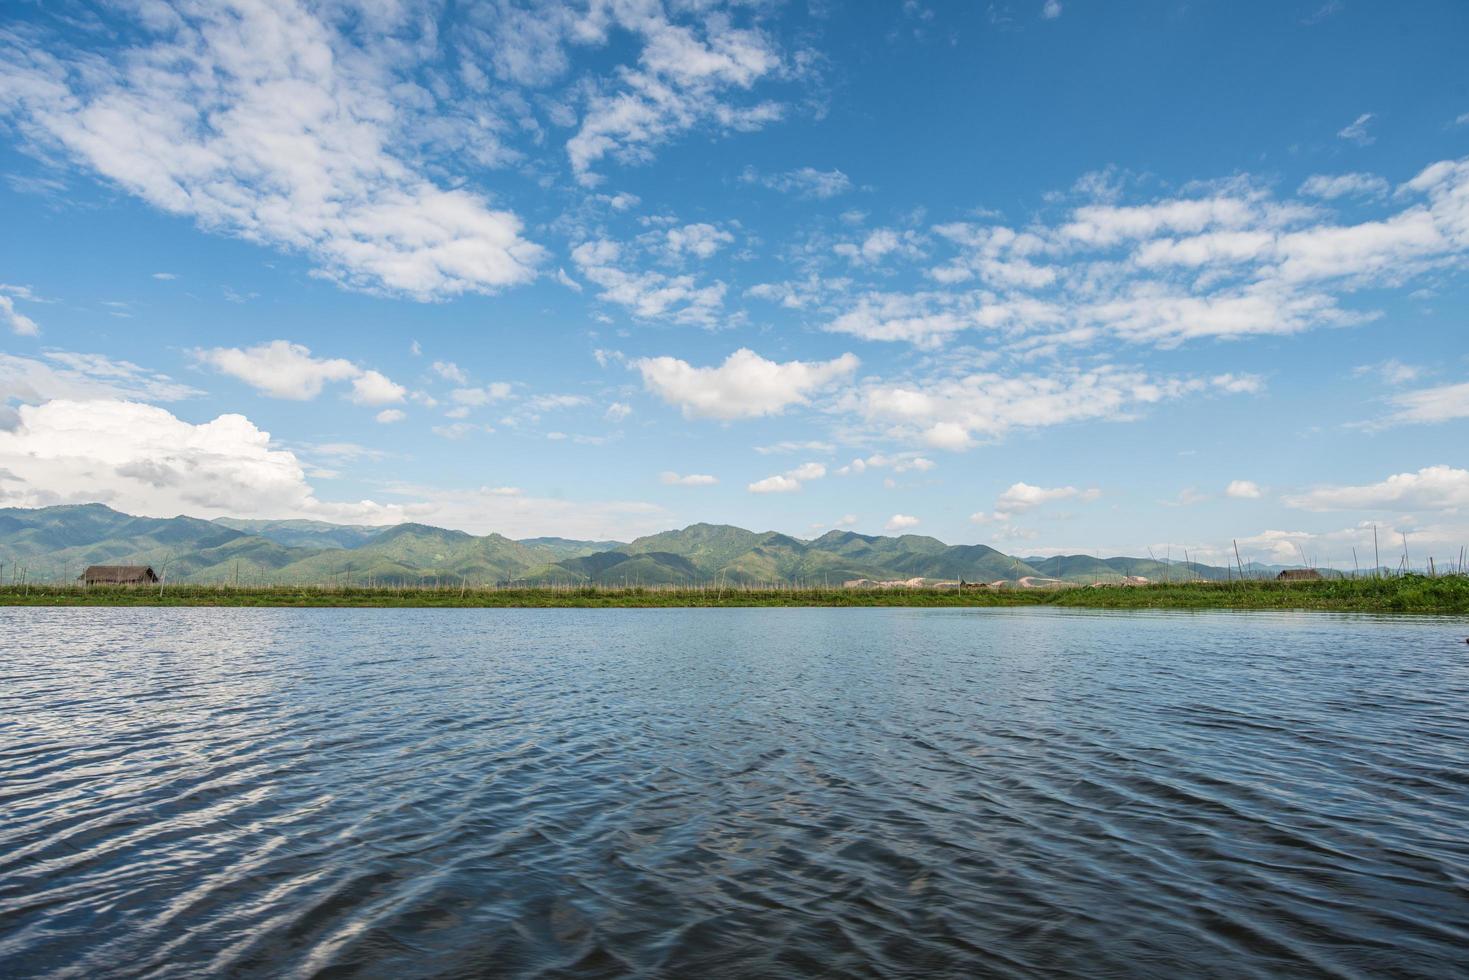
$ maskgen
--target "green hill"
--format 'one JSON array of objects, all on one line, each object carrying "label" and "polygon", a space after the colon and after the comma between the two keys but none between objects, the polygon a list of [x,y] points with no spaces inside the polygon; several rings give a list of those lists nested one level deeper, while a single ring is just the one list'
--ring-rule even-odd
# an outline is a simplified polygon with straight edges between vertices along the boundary
[{"label": "green hill", "polygon": [[392,526],[337,525],[325,522],[308,520],[258,520],[227,518],[215,518],[214,523],[229,528],[258,535],[274,542],[291,547],[320,548],[352,548],[363,544],[387,530]]},{"label": "green hill", "polygon": [[1226,568],[1134,558],[1076,555],[1021,559],[981,544],[952,546],[926,535],[878,536],[833,530],[813,540],[704,522],[622,543],[546,537],[513,540],[497,533],[481,536],[415,523],[384,527],[336,525],[317,521],[132,517],[98,503],[34,509],[0,509],[0,558],[9,580],[22,568],[30,581],[70,581],[88,564],[150,564],[172,582],[267,584],[435,585],[514,583],[541,585],[837,585],[853,579],[991,582],[1032,577],[1087,583],[1140,576],[1156,581],[1228,578]]}]

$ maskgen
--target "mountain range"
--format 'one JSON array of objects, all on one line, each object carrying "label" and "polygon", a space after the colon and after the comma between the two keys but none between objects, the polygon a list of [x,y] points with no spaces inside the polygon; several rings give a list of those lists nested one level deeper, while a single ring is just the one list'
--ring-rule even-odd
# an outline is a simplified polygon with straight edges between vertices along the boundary
[{"label": "mountain range", "polygon": [[[261,584],[504,584],[551,585],[840,584],[854,579],[1012,581],[1028,578],[1087,583],[1139,576],[1153,580],[1226,579],[1231,572],[1223,567],[1131,557],[1099,558],[1090,555],[1016,558],[984,545],[949,545],[925,535],[875,536],[834,529],[811,541],[776,532],[755,532],[728,525],[700,524],[621,542],[542,537],[514,540],[496,533],[482,536],[415,523],[380,527],[344,525],[305,520],[262,520],[135,517],[97,503],[30,509],[0,509],[0,557],[6,582],[21,574],[31,581],[70,581],[89,564],[150,564],[171,582]],[[1268,574],[1273,567],[1255,566],[1251,574]]]}]

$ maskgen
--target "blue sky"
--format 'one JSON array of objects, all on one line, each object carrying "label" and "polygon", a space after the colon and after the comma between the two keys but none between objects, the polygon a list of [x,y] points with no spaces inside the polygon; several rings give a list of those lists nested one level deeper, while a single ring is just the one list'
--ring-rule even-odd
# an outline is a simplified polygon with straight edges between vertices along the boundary
[{"label": "blue sky", "polygon": [[1222,562],[1235,538],[1250,558],[1346,564],[1379,533],[1444,561],[1469,540],[1469,347],[1464,337],[1469,226],[1469,9],[1459,3],[1268,2],[740,3],[161,3],[8,4],[0,33],[0,504],[26,506],[99,499],[132,513],[304,517],[370,524],[412,519],[475,531],[622,538],[706,519],[810,537],[832,527],[990,543],[1014,554],[1183,552]]}]

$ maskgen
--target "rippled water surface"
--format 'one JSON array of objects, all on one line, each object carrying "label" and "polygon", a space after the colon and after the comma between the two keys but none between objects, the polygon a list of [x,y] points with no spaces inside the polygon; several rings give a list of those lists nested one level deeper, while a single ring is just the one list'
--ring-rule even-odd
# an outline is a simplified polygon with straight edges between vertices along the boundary
[{"label": "rippled water surface", "polygon": [[290,610],[0,609],[0,975],[727,975],[882,974],[1142,976],[1463,975],[1469,972],[1469,648],[1465,621],[1264,614],[1107,614],[1030,610]]}]

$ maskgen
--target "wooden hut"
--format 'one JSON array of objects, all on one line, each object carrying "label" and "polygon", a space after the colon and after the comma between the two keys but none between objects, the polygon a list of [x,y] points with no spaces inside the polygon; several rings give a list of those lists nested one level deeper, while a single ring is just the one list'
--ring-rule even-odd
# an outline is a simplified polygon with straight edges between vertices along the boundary
[{"label": "wooden hut", "polygon": [[94,565],[86,568],[80,577],[81,581],[88,585],[134,585],[155,584],[159,582],[159,577],[149,565]]},{"label": "wooden hut", "polygon": [[1301,569],[1287,569],[1280,572],[1277,577],[1277,581],[1290,582],[1321,581],[1323,577],[1317,570],[1308,568]]}]

